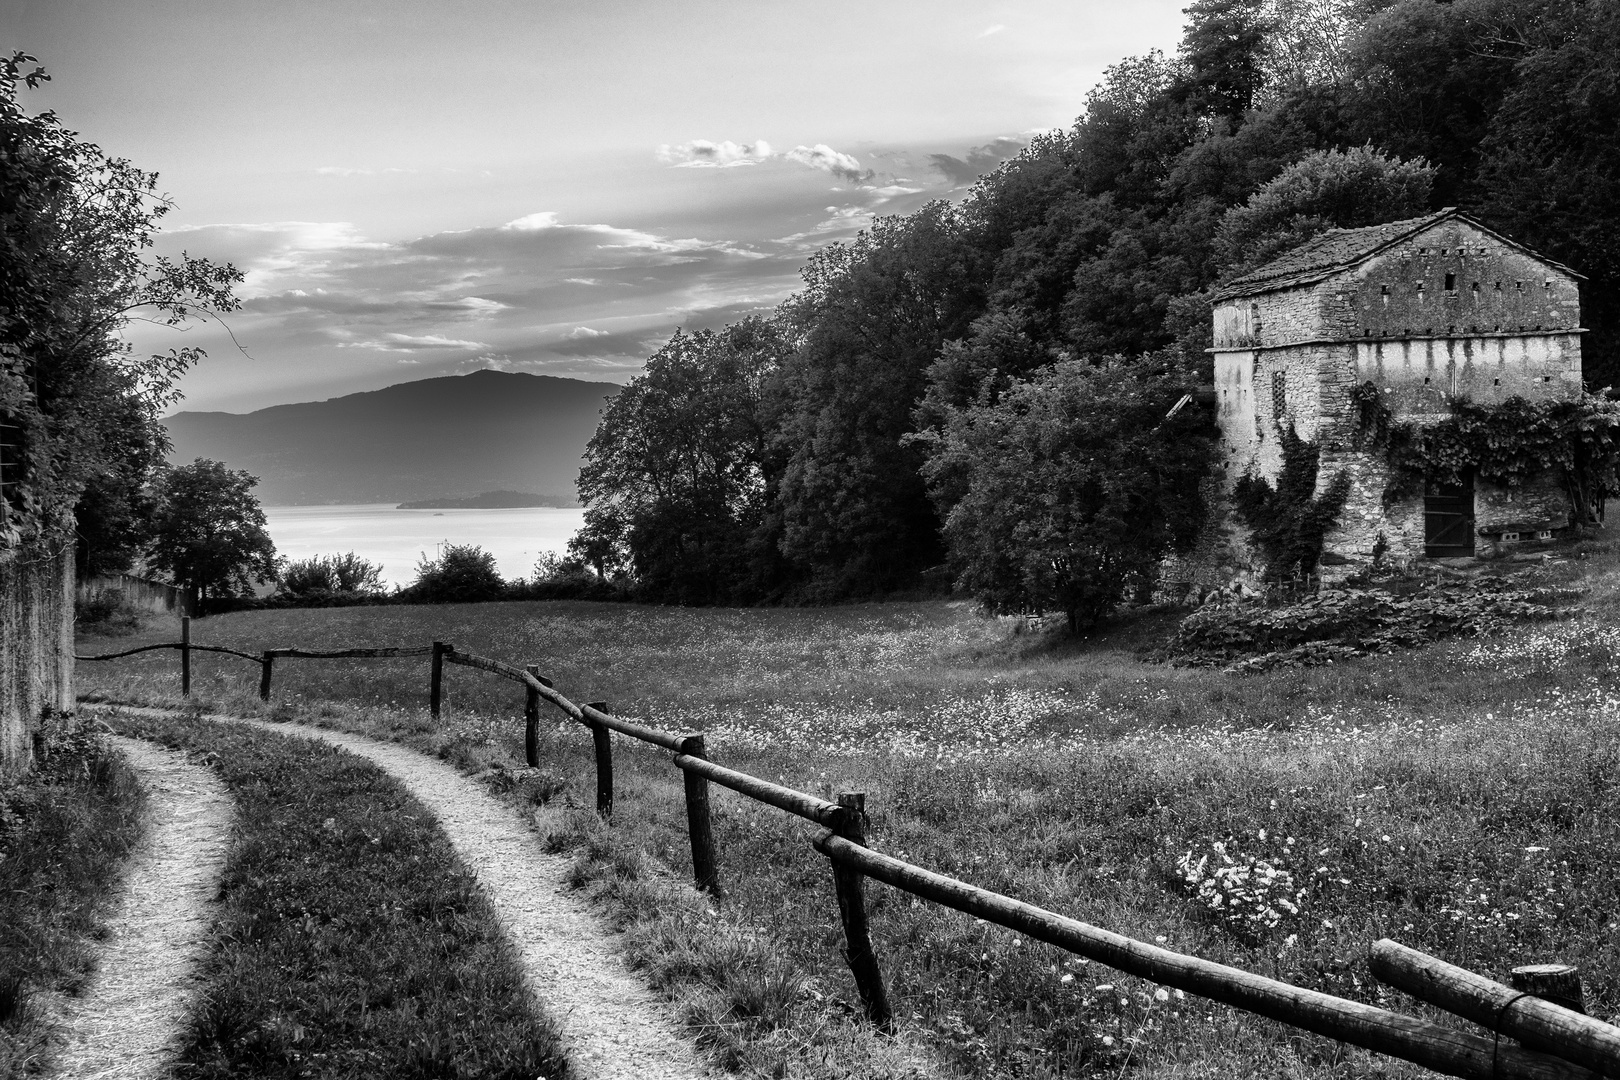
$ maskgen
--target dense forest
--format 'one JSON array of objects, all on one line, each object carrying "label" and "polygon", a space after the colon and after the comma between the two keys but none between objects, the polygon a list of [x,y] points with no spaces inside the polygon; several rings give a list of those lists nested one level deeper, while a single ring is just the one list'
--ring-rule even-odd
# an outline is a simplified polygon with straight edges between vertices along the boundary
[{"label": "dense forest", "polygon": [[645,599],[692,604],[835,601],[956,580],[997,610],[1064,610],[1077,627],[1151,584],[1158,558],[1191,542],[1204,509],[1197,489],[1212,457],[1212,433],[1197,409],[1171,410],[1185,390],[1209,381],[1209,291],[1218,283],[1324,230],[1410,218],[1449,204],[1584,274],[1585,375],[1593,390],[1620,381],[1620,8],[1610,0],[1194,0],[1177,54],[1130,57],[1109,68],[1071,129],[1039,137],[955,204],[933,203],[816,253],[803,270],[804,287],[773,313],[718,330],[675,334],[605,413],[580,478],[587,519],[570,552],[601,575],[621,578]]}]

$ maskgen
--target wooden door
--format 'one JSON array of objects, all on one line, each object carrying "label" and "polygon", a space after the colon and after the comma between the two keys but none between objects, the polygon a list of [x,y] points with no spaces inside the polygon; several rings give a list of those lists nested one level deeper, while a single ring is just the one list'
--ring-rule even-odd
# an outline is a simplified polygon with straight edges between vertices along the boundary
[{"label": "wooden door", "polygon": [[1473,556],[1475,552],[1474,495],[1473,477],[1471,473],[1464,475],[1462,484],[1428,484],[1425,497],[1425,555],[1432,558]]}]

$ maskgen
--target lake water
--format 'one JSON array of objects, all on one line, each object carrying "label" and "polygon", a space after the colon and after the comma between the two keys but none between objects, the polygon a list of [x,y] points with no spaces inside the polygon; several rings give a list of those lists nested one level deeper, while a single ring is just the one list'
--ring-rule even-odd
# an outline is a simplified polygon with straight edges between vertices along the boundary
[{"label": "lake water", "polygon": [[382,566],[385,584],[405,586],[414,580],[416,565],[423,555],[433,559],[444,544],[477,544],[494,554],[503,578],[529,577],[536,559],[546,551],[562,552],[583,523],[583,508],[533,508],[486,510],[402,510],[391,504],[264,507],[268,528],[279,555],[294,560],[349,551]]}]

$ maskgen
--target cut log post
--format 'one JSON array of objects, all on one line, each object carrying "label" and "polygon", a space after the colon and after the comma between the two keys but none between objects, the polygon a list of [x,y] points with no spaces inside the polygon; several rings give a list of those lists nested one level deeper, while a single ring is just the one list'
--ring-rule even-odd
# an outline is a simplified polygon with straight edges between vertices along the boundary
[{"label": "cut log post", "polygon": [[1504,1036],[1519,1040],[1525,1047],[1550,1054],[1587,1068],[1603,1076],[1620,1077],[1620,1029],[1536,996],[1532,996],[1385,938],[1373,944],[1369,957],[1371,971],[1378,979]]},{"label": "cut log post", "polygon": [[[683,770],[687,815],[693,862],[693,870],[695,886],[717,898],[722,897],[712,830],[708,779],[690,770]],[[682,755],[706,760],[705,738],[701,733],[691,733],[682,737],[680,751]]]},{"label": "cut log post", "polygon": [[266,650],[261,657],[261,675],[259,689],[259,695],[262,701],[269,701],[271,688],[274,659],[274,654]]},{"label": "cut log post", "polygon": [[191,653],[190,642],[191,636],[190,627],[191,619],[189,615],[181,617],[181,668],[182,696],[189,696],[191,683]]},{"label": "cut log post", "polygon": [[1516,989],[1582,1014],[1586,1013],[1583,988],[1578,967],[1561,964],[1538,964],[1515,967],[1510,971],[1511,985]]},{"label": "cut log post", "polygon": [[[532,768],[539,766],[538,743],[538,729],[540,709],[540,693],[531,686],[526,686],[525,723],[525,759],[528,766]],[[538,665],[530,664],[525,666],[527,672],[538,680],[540,678]]]},{"label": "cut log post", "polygon": [[[864,894],[864,875],[854,867],[834,861],[832,866],[835,888],[846,939],[846,956],[868,1019],[886,1033],[893,1033],[892,1011],[870,938]],[[843,812],[834,830],[840,837],[865,848],[867,837],[864,792],[840,792],[836,799]]]},{"label": "cut log post", "polygon": [[[604,819],[611,819],[614,798],[611,732],[604,724],[597,721],[589,721],[593,738],[597,784],[596,804],[598,815]],[[610,712],[608,702],[588,702],[584,708]]]},{"label": "cut log post", "polygon": [[430,711],[432,719],[439,719],[442,711],[442,692],[444,661],[444,654],[449,651],[453,651],[453,645],[435,640],[432,644],[430,685]]}]

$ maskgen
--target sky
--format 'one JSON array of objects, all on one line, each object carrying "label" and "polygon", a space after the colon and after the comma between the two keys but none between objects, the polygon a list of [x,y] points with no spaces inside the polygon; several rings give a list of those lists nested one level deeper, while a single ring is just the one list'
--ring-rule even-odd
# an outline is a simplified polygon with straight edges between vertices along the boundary
[{"label": "sky", "polygon": [[622,383],[678,328],[715,327],[773,307],[799,286],[798,269],[816,247],[853,237],[877,215],[906,214],[932,198],[961,199],[975,177],[1015,153],[1036,133],[1070,126],[1105,68],[1126,56],[1176,48],[1185,2],[870,0],[785,4],[715,0],[434,0],[0,0],[0,47],[37,55],[53,80],[22,98],[31,110],[54,109],[81,137],[158,174],[173,204],[155,250],[227,260],[245,272],[241,310],[185,332],[133,322],[125,334],[143,352],[200,344],[210,357],[183,378],[184,409],[245,411],[488,367]]}]

